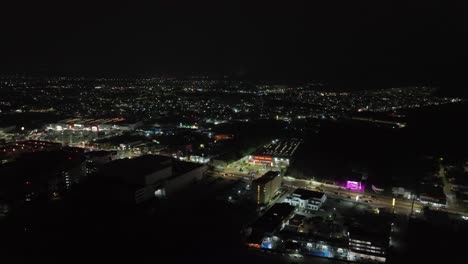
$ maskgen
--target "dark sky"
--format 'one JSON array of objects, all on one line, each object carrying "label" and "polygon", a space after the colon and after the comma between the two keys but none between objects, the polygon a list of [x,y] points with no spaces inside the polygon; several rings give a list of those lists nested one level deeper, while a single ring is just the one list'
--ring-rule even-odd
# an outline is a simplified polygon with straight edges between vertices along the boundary
[{"label": "dark sky", "polygon": [[460,67],[466,64],[468,41],[467,1],[391,1],[383,0],[361,1],[314,1],[253,1],[179,1],[175,0],[153,1],[149,4],[132,1],[127,3],[94,1],[63,1],[57,2],[37,1],[30,3],[22,0],[1,6],[0,22],[2,38],[0,42],[1,68],[4,72],[28,72],[96,74],[155,73],[212,73],[292,78],[301,77],[321,79],[366,79],[417,81],[439,81],[449,76],[463,75],[464,71]]}]

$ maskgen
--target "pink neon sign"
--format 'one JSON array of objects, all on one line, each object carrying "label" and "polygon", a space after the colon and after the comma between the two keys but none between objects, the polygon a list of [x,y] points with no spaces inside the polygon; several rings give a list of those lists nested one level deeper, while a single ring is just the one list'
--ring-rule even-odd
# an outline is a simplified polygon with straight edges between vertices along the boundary
[{"label": "pink neon sign", "polygon": [[362,191],[363,189],[363,185],[360,184],[362,183],[355,181],[347,181],[346,186],[346,188],[354,191]]}]

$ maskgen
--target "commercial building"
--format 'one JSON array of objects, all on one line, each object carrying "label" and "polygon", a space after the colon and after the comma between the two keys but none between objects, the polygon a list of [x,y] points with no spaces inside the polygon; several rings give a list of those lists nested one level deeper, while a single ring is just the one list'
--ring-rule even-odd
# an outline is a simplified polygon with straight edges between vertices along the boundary
[{"label": "commercial building", "polygon": [[372,217],[366,216],[365,219],[358,219],[359,222],[354,224],[349,227],[349,252],[348,259],[353,261],[364,262],[368,261],[373,262],[386,262],[389,244],[390,242],[390,234],[391,226],[386,220],[373,216]]},{"label": "commercial building", "polygon": [[90,161],[100,165],[110,162],[116,159],[117,157],[117,151],[104,151],[100,150],[102,151],[94,151],[86,152],[85,155],[88,161]]},{"label": "commercial building", "polygon": [[252,164],[259,165],[264,165],[274,167],[286,167],[290,165],[291,159],[293,155],[299,146],[303,141],[299,139],[279,140],[277,139],[259,149],[249,156],[248,162]]},{"label": "commercial building", "polygon": [[281,186],[281,178],[278,172],[273,171],[269,171],[262,176],[256,179],[252,182],[252,186],[255,192],[255,199],[258,205],[268,204],[271,199]]},{"label": "commercial building", "polygon": [[247,244],[248,246],[260,248],[262,243],[263,238],[266,236],[270,236],[279,231],[287,224],[292,216],[294,211],[294,207],[284,203],[277,203],[271,207],[268,211],[255,221],[255,222],[252,226],[252,230],[251,234],[248,239]]},{"label": "commercial building", "polygon": [[90,118],[71,118],[59,121],[56,123],[47,125],[45,130],[62,131],[68,130],[77,131],[90,131],[94,132],[114,130],[125,131],[131,131],[141,126],[143,122],[130,122],[122,118],[96,118],[98,119]]},{"label": "commercial building", "polygon": [[0,196],[7,197],[9,201],[24,201],[28,202],[40,198],[44,199],[57,197],[63,192],[71,188],[74,184],[79,183],[86,177],[86,165],[85,158],[79,150],[72,148],[65,148],[65,149],[54,151],[47,151],[31,153],[26,153],[12,162],[7,163],[0,166]]},{"label": "commercial building", "polygon": [[308,210],[318,210],[326,200],[327,197],[324,193],[320,192],[303,189],[296,189],[292,194],[285,199],[285,203],[287,203],[293,206]]},{"label": "commercial building", "polygon": [[9,157],[14,158],[20,156],[21,154],[28,153],[47,151],[57,150],[62,148],[62,144],[53,142],[33,140],[25,140],[23,141],[18,141],[6,144],[4,146],[0,146],[0,157]]},{"label": "commercial building", "polygon": [[364,191],[363,177],[362,173],[356,172],[353,171],[350,175],[348,175],[345,182],[340,184],[339,185],[344,187],[352,191],[360,192]]},{"label": "commercial building", "polygon": [[172,174],[162,186],[163,188],[164,194],[166,197],[170,197],[175,196],[181,191],[195,181],[202,180],[203,176],[207,169],[206,165],[188,162],[174,161],[172,168]]},{"label": "commercial building", "polygon": [[403,198],[411,199],[414,195],[412,191],[404,188],[405,187],[392,187],[392,191],[393,195],[398,196],[405,197]]},{"label": "commercial building", "polygon": [[123,159],[114,161],[105,165],[101,170],[96,177],[100,178],[101,188],[103,189],[94,194],[100,198],[106,200],[112,200],[127,204],[137,204],[151,199],[172,196],[193,181],[201,179],[207,167],[203,165],[178,161],[169,157],[154,155],[145,155],[132,159]]},{"label": "commercial building", "polygon": [[447,201],[446,196],[442,188],[443,187],[433,187],[429,188],[425,188],[424,192],[419,195],[419,199],[421,203],[423,203],[438,207],[442,207],[447,205]]}]

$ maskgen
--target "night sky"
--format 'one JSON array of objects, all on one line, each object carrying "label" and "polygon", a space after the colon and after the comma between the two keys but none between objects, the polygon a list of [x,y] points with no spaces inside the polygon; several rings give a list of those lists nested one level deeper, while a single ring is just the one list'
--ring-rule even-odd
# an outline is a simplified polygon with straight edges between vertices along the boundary
[{"label": "night sky", "polygon": [[462,67],[466,64],[468,23],[466,1],[375,1],[257,1],[253,4],[248,1],[184,1],[164,0],[146,4],[133,1],[121,5],[118,1],[107,3],[95,3],[88,1],[35,2],[18,1],[2,6],[0,20],[2,38],[0,44],[1,68],[3,72],[51,73],[92,75],[121,74],[227,74],[233,76],[257,76],[267,78],[301,78],[356,81],[373,80],[392,82],[430,82],[439,83],[458,78],[466,72]]}]

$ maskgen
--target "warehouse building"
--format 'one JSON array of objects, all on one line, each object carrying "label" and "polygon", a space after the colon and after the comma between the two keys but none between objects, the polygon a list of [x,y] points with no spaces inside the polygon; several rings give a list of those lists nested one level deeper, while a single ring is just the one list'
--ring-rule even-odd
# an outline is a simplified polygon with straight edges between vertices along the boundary
[{"label": "warehouse building", "polygon": [[256,151],[248,157],[248,163],[256,165],[265,165],[267,166],[284,168],[289,166],[292,158],[295,152],[299,146],[302,142],[302,140],[298,139],[280,140],[276,139]]}]

